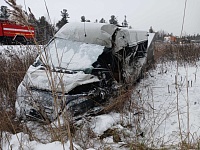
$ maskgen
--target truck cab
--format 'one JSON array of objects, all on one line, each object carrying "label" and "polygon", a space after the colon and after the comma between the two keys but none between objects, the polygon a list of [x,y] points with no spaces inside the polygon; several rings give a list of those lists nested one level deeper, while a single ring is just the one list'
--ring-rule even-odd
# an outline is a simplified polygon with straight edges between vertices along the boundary
[{"label": "truck cab", "polygon": [[5,45],[18,45],[22,44],[24,45],[28,44],[28,41],[32,41],[35,36],[35,34],[34,27],[30,25],[25,26],[25,25],[16,24],[15,22],[10,21],[7,19],[0,19],[0,43],[4,44]]}]

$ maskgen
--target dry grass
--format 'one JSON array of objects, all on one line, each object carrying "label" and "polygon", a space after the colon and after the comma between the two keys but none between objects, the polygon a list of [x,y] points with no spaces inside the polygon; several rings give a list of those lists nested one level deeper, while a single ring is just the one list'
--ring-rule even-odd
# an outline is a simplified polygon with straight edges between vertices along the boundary
[{"label": "dry grass", "polygon": [[21,127],[20,126],[19,122],[14,120],[15,116],[15,108],[16,94],[17,88],[22,80],[23,80],[25,74],[29,66],[33,63],[34,58],[35,57],[31,55],[27,55],[22,58],[17,57],[19,56],[14,56],[9,59],[8,59],[4,57],[0,57],[0,121],[0,131],[7,131],[13,133],[19,132]]},{"label": "dry grass", "polygon": [[200,56],[200,45],[194,44],[186,44],[182,45],[176,44],[160,43],[156,43],[158,44],[155,44],[155,59],[158,63],[159,62],[174,61],[178,60],[179,64],[189,63],[190,64],[195,64],[198,60],[199,62]]},{"label": "dry grass", "polygon": [[[16,91],[18,86],[22,80],[30,64],[32,64],[34,60],[34,57],[30,55],[27,55],[21,58],[14,56],[9,59],[3,58],[5,57],[0,57],[0,101],[1,105],[0,118],[0,132],[7,131],[13,133],[21,132],[23,129],[22,124],[19,122],[14,120],[15,116],[15,111],[14,106],[16,98]],[[199,60],[199,56],[200,48],[194,45],[168,45],[162,44],[164,45],[156,45],[155,54],[155,58],[156,62],[177,61],[177,48],[179,51],[179,59],[181,63],[188,63],[193,64]],[[113,111],[121,113],[122,118],[127,112],[127,110],[132,113],[136,110],[140,111],[143,107],[139,107],[136,101],[131,98],[133,87],[127,90],[122,90],[118,97],[112,99],[110,102],[101,113],[107,113]],[[87,148],[92,147],[94,144],[92,139],[94,138],[98,139],[94,132],[92,130],[88,123],[84,128],[82,126],[76,127],[70,122],[70,127],[73,139],[80,141],[82,147]],[[54,128],[50,125],[42,126],[43,130],[49,132],[52,138],[52,141],[60,141],[65,142],[66,137],[68,137],[69,131],[68,122],[62,126],[58,126]],[[126,146],[130,149],[145,149],[148,147],[144,144],[141,144],[137,138],[133,139],[129,139]],[[134,127],[139,129],[140,121],[136,114],[133,118],[129,118],[130,122],[123,126],[126,126]],[[37,139],[32,132],[28,129],[28,133],[33,139]],[[67,120],[66,116],[62,116]],[[83,139],[87,136],[87,140]],[[87,132],[84,131],[87,130]],[[39,139],[36,140],[39,141]]]}]

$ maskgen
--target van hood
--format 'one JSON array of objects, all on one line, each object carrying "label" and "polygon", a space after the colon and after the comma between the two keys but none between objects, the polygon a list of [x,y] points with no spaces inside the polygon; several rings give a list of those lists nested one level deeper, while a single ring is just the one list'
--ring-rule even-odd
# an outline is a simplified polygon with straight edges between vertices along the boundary
[{"label": "van hood", "polygon": [[23,81],[23,85],[26,87],[33,88],[39,90],[51,91],[55,91],[63,93],[67,93],[76,87],[80,85],[88,84],[90,83],[99,82],[99,81],[98,77],[95,76],[90,74],[86,74],[82,71],[79,71],[75,73],[71,74],[69,74],[57,72],[48,71],[43,68],[40,66],[38,67],[30,66],[25,76]]},{"label": "van hood", "polygon": [[84,70],[89,68],[93,68],[93,64],[103,52],[104,51],[104,47],[99,45],[91,44],[89,44],[81,42],[72,41],[60,38],[54,38],[51,42],[44,50],[42,54],[40,55],[40,59],[43,63],[45,65],[50,67],[51,69],[56,68],[63,68],[69,70]]}]

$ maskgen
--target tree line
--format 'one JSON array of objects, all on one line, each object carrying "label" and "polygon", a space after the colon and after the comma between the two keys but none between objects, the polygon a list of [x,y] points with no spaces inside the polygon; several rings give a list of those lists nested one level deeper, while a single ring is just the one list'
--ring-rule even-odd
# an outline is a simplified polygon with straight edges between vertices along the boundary
[{"label": "tree line", "polygon": [[[164,37],[174,36],[178,38],[177,39],[183,40],[187,40],[189,42],[193,40],[198,40],[199,42],[200,38],[200,34],[196,34],[190,35],[192,34],[186,34],[181,37],[173,35],[173,33],[168,33],[167,31],[161,30],[159,31],[157,31],[155,35],[155,40],[160,41],[164,41]],[[149,32],[151,29],[150,27],[150,29]]]},{"label": "tree line", "polygon": [[[69,22],[68,19],[70,18],[67,9],[63,9],[61,12],[61,19],[56,23],[54,25],[49,22],[45,16],[42,16],[37,19],[35,17],[29,7],[29,15],[26,11],[25,14],[26,14],[28,19],[28,23],[34,26],[35,28],[35,36],[37,44],[46,44],[60,28],[64,25]],[[108,22],[103,18],[102,18],[98,21],[96,18],[95,23],[108,23],[120,26],[123,26],[128,27],[128,23],[126,19],[126,16],[124,16],[124,21],[120,24],[115,16],[116,15],[112,15]],[[10,14],[9,13],[9,9],[6,7],[8,6],[1,6],[0,13],[0,19],[8,19]],[[92,22],[84,16],[81,16],[80,19],[81,22]],[[131,28],[130,25],[129,28]]]},{"label": "tree line", "polygon": [[[35,37],[38,44],[46,44],[60,28],[64,25],[69,22],[68,19],[70,18],[67,9],[63,9],[61,12],[61,19],[56,23],[54,25],[49,22],[45,16],[42,16],[37,19],[35,17],[29,8],[29,15],[26,11],[25,13],[27,14],[28,18],[28,22],[35,27]],[[128,25],[128,22],[125,14],[124,19],[122,23],[119,23],[116,16],[115,15],[111,15],[110,20],[109,18],[108,22],[103,18],[101,18],[98,22],[98,19],[97,19],[93,22],[98,23],[108,23],[116,25],[125,27],[132,28],[132,27]],[[0,11],[0,19],[8,19],[9,17],[9,11],[7,8],[7,6],[1,6]],[[174,35],[172,33],[170,34],[163,30],[161,30],[157,32],[155,39],[163,41],[165,36],[170,36]],[[200,36],[199,34],[193,35],[186,35],[182,38],[184,38],[191,40],[200,40]],[[81,16],[80,19],[81,22],[90,22],[92,21],[88,19],[87,20],[85,16]],[[149,32],[155,32],[152,27],[150,27]]]},{"label": "tree line", "polygon": [[[37,40],[39,44],[43,44],[47,43],[60,28],[64,25],[69,22],[68,19],[69,18],[70,18],[66,8],[61,11],[61,19],[54,25],[50,24],[46,19],[44,16],[40,17],[38,20],[33,18],[34,17],[29,16],[29,22],[35,25],[36,29],[36,40]],[[110,24],[119,25],[118,21],[114,15],[112,15],[109,21]],[[81,16],[80,19],[81,22],[92,22],[84,16]],[[123,26],[128,27],[128,22],[127,23],[126,16],[125,17],[124,21],[123,21],[121,26]],[[106,23],[105,19],[103,18],[101,18],[99,22],[100,23]],[[96,18],[95,23],[98,23],[98,21]],[[130,29],[132,27],[130,26],[129,26]]]},{"label": "tree line", "polygon": [[[63,9],[61,12],[61,16],[62,16],[61,20],[60,20],[54,25],[49,22],[45,16],[38,17],[40,18],[38,19],[37,20],[31,11],[29,7],[29,15],[28,13],[24,11],[24,14],[26,14],[28,24],[34,26],[35,30],[35,37],[37,44],[46,44],[53,36],[64,24],[68,23],[69,14],[68,13],[66,9]],[[3,20],[8,20],[11,15],[9,12],[10,10],[6,7],[8,6],[1,6],[0,9],[0,19]],[[13,21],[15,22],[15,20],[10,20]],[[27,25],[26,23],[25,25]]]}]

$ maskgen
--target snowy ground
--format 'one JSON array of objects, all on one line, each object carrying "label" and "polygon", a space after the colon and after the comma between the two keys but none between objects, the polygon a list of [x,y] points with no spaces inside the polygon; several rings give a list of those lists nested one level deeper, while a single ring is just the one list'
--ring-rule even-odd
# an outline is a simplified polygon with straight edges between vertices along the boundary
[{"label": "snowy ground", "polygon": [[[196,142],[198,139],[200,133],[199,129],[200,119],[200,108],[199,110],[200,100],[199,96],[200,92],[200,82],[198,79],[200,75],[199,67],[200,63],[197,63],[196,66],[191,66],[187,65],[183,66],[179,66],[177,71],[176,63],[166,63],[164,64],[158,64],[156,70],[150,71],[148,76],[149,77],[141,81],[137,88],[140,90],[140,94],[142,103],[145,104],[145,108],[149,110],[150,113],[145,115],[143,127],[144,129],[148,129],[146,132],[145,138],[152,139],[153,143],[159,146],[165,145],[176,144],[181,141],[180,131],[183,137],[182,140],[185,140],[189,131],[190,142]],[[151,128],[149,130],[148,127],[150,124]],[[178,118],[178,111],[180,116],[178,120]],[[177,83],[176,80],[176,75],[177,77]]]},{"label": "snowy ground", "polygon": [[[186,140],[186,136],[188,131],[190,132],[190,140],[194,140],[192,141],[195,142],[200,134],[199,128],[200,120],[200,108],[199,110],[200,100],[199,96],[200,90],[200,80],[198,80],[199,75],[200,77],[199,63],[195,66],[189,66],[187,65],[178,67],[177,87],[175,81],[175,77],[177,73],[176,63],[166,63],[164,64],[158,64],[155,70],[151,70],[148,74],[137,86],[133,93],[133,99],[138,100],[145,110],[145,115],[140,118],[140,129],[144,134],[144,138],[140,138],[143,142],[151,146],[153,145],[160,147],[164,145],[167,146],[172,144],[176,145],[180,140],[180,131],[178,118],[177,107],[178,106],[180,117],[180,121],[181,133],[183,136],[183,140]],[[112,136],[103,139],[102,143],[97,142],[98,136],[102,135],[104,131],[110,128],[117,129],[121,134],[123,130],[123,132],[129,135],[129,139],[131,140],[131,134],[135,134],[133,130],[121,126],[122,119],[130,119],[130,116],[128,115],[117,113],[108,114],[92,117],[84,122],[86,123],[97,137],[93,139],[91,147],[97,149],[106,146],[112,147],[112,149],[127,149],[122,145],[125,145],[127,140],[125,137],[121,137],[121,142],[115,143]],[[21,133],[15,135],[11,135],[10,146],[12,146],[12,149],[18,149],[20,146],[19,141],[23,141],[22,146],[26,149],[61,149],[64,147],[60,142],[54,142],[46,144],[38,143],[35,141],[29,141],[28,135]],[[81,142],[74,141],[76,149],[82,149],[78,144]],[[64,145],[65,149],[69,149],[69,142],[66,141],[66,144]],[[4,144],[4,148],[9,149],[8,143]],[[187,101],[189,106],[187,108]],[[176,104],[178,99],[178,105]],[[188,114],[188,110],[189,112],[189,117]],[[189,129],[188,126],[188,122],[189,124]]]},{"label": "snowy ground", "polygon": [[8,58],[9,58],[16,55],[20,57],[21,57],[28,54],[32,54],[36,55],[38,52],[38,50],[41,50],[42,46],[28,45],[0,45],[0,56],[2,56]]},{"label": "snowy ground", "polygon": [[[176,62],[170,62],[162,64],[157,64],[156,68],[149,71],[144,79],[140,81],[134,90],[132,96],[132,100],[137,102],[141,107],[141,109],[144,113],[138,117],[134,115],[136,111],[128,113],[128,109],[122,113],[111,113],[83,119],[77,123],[78,125],[82,124],[84,132],[83,131],[81,139],[81,134],[77,134],[75,138],[74,145],[78,150],[86,149],[91,150],[110,148],[115,150],[120,149],[120,150],[127,149],[126,145],[132,141],[134,141],[137,134],[144,133],[137,140],[152,147],[158,147],[174,145],[176,146],[181,140],[181,135],[183,140],[187,141],[187,136],[189,131],[189,138],[190,142],[197,142],[200,132],[199,126],[200,122],[200,82],[199,78],[200,74],[200,62],[196,63],[196,65],[191,65],[177,66]],[[39,128],[33,130],[40,140],[43,138],[47,140],[42,143],[37,142],[37,140],[30,140],[30,138],[27,134],[21,133],[13,135],[12,134],[4,133],[6,138],[2,141],[3,149],[11,149],[16,150],[22,147],[26,150],[31,149],[46,149],[50,150],[57,149],[63,149],[68,150],[70,145],[67,139],[63,140],[67,143],[63,145],[59,142],[55,141],[48,142],[49,135],[43,135],[39,129]],[[99,139],[106,129],[112,129],[120,135],[120,139],[116,144],[114,134],[99,140]],[[0,46],[0,54],[8,55],[13,53],[13,46]],[[16,51],[15,54],[18,53],[20,55],[26,52],[26,48],[21,48],[25,50],[20,52]],[[93,133],[94,137],[88,136],[89,131]],[[135,121],[137,117],[138,121],[136,125]],[[35,125],[35,123],[31,123],[29,125]],[[128,125],[132,125],[129,128]]]}]

